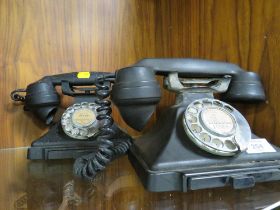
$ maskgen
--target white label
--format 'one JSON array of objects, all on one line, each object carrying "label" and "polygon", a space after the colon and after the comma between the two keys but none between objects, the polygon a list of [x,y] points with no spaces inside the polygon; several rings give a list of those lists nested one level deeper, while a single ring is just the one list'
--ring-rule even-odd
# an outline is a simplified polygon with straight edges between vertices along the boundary
[{"label": "white label", "polygon": [[232,134],[235,128],[235,122],[233,118],[230,114],[223,110],[216,108],[209,108],[202,111],[201,115],[203,122],[207,128],[216,133],[227,136]]},{"label": "white label", "polygon": [[245,151],[249,154],[262,153],[277,152],[276,151],[266,139],[262,138],[260,139],[251,139],[249,142],[247,151]]},{"label": "white label", "polygon": [[94,113],[91,109],[86,108],[82,108],[75,111],[72,116],[72,121],[76,126],[85,127],[91,125],[96,119],[96,117]]}]

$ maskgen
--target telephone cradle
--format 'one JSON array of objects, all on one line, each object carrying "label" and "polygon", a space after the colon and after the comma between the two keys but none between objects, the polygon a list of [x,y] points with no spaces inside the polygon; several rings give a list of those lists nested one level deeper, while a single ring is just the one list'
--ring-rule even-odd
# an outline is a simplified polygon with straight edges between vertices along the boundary
[{"label": "telephone cradle", "polygon": [[[170,191],[185,191],[218,187],[231,186],[235,189],[252,187],[258,182],[275,181],[280,179],[280,148],[270,144],[252,133],[248,123],[241,113],[226,102],[260,103],[266,100],[264,90],[259,75],[253,72],[245,71],[238,66],[230,63],[197,59],[191,59],[152,58],[142,60],[131,66],[117,70],[116,73],[102,72],[77,72],[47,76],[23,89],[14,90],[11,94],[12,100],[24,102],[24,111],[31,111],[47,125],[51,127],[45,135],[34,141],[28,151],[28,159],[62,159],[71,158],[75,159],[73,170],[74,174],[88,180],[93,179],[98,172],[105,169],[110,162],[119,156],[127,153],[130,161],[143,184],[148,190],[157,192]],[[161,98],[161,88],[156,76],[164,76],[163,88],[176,93],[176,103],[164,111],[152,129],[133,141],[114,121],[112,117],[111,101],[116,105],[122,118],[130,127],[140,131],[144,128],[154,111]],[[57,111],[60,104],[60,94],[56,91],[56,86],[61,86],[62,94],[74,97],[74,103],[67,107],[56,121]],[[254,141],[258,142],[259,150],[252,147]],[[214,98],[217,94],[219,99]]]}]

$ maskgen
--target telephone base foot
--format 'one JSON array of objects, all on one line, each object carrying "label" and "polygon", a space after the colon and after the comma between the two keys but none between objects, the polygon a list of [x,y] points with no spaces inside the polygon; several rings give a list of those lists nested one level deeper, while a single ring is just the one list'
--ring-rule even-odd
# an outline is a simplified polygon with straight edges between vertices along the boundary
[{"label": "telephone base foot", "polygon": [[29,148],[28,147],[27,158],[31,160],[41,160],[62,159],[74,159],[83,155],[89,154],[90,153],[95,150],[96,150],[97,146],[77,146],[77,144],[70,147],[69,143],[65,143],[65,146],[47,146],[39,147],[33,146]]},{"label": "telephone base foot", "polygon": [[153,170],[147,166],[141,157],[136,156],[132,148],[129,154],[129,159],[132,164],[142,183],[147,190],[155,192],[177,191],[181,191],[185,192],[195,190],[213,188],[231,186],[235,189],[240,189],[253,187],[258,182],[264,182],[280,180],[280,160],[268,161],[246,162],[230,165],[210,166],[202,166],[191,169],[187,166],[185,169],[171,170],[163,170],[161,171]]},{"label": "telephone base foot", "polygon": [[[47,133],[38,139],[32,142],[32,144],[27,153],[27,158],[31,160],[38,160],[61,159],[75,159],[81,156],[86,155],[95,151],[100,147],[100,143],[97,139],[97,137],[93,137],[87,140],[79,140],[68,137],[63,132],[60,124],[56,122],[50,129]],[[128,135],[121,130],[115,123],[112,127],[115,133],[111,140],[117,139],[128,138]]]}]

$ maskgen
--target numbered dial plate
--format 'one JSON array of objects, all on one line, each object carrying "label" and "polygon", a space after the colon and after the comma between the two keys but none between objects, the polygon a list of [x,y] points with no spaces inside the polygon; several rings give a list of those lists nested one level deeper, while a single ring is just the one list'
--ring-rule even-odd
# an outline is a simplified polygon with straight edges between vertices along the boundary
[{"label": "numbered dial plate", "polygon": [[78,139],[88,139],[88,138],[93,136],[97,133],[100,126],[99,122],[96,118],[97,114],[96,108],[97,110],[97,104],[93,103],[81,102],[83,103],[77,103],[67,108],[63,114],[61,119],[61,123],[63,130],[65,134],[73,138]]},{"label": "numbered dial plate", "polygon": [[206,151],[216,155],[227,156],[232,156],[242,151],[246,150],[250,139],[251,139],[251,131],[249,126],[246,120],[238,111],[228,104],[218,100],[205,98],[206,99],[200,99],[193,102],[188,106],[184,114],[183,121],[183,125],[186,133],[191,140],[198,146],[202,149]]}]

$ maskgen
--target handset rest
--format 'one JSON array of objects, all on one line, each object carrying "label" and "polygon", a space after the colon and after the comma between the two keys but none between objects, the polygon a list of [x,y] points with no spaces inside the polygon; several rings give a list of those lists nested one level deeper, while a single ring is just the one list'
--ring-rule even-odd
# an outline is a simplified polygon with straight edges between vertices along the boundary
[{"label": "handset rest", "polygon": [[157,59],[150,58],[141,60],[132,66],[139,66],[151,68],[159,75],[163,75],[167,76],[169,72],[178,72],[179,77],[190,77],[188,78],[206,77],[208,78],[221,76],[228,75],[232,76],[232,80],[229,87],[228,91],[222,95],[224,100],[229,101],[257,102],[265,100],[265,95],[261,80],[258,74],[253,72],[247,72],[242,69],[237,65],[231,63],[198,59],[172,58],[161,58]]},{"label": "handset rest", "polygon": [[56,75],[46,76],[41,79],[38,81],[51,83],[51,84],[55,86],[60,85],[64,82],[62,81],[66,81],[71,85],[84,86],[89,85],[93,85],[98,77],[109,76],[115,77],[114,76],[115,74],[114,73],[104,72],[73,72],[69,73],[59,74]]}]

